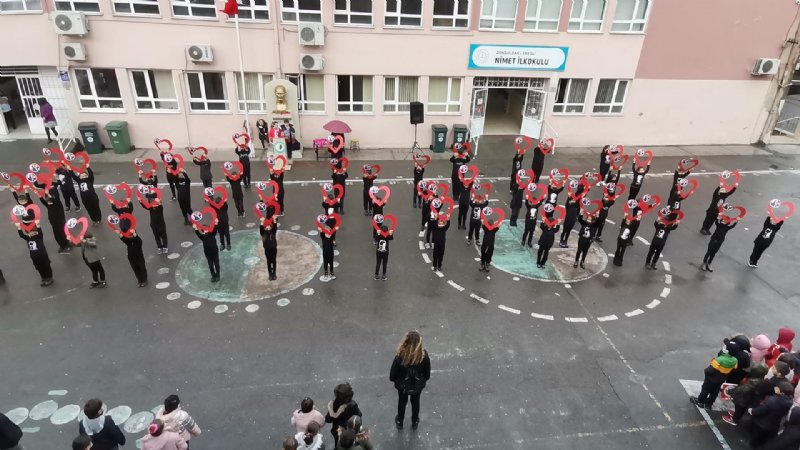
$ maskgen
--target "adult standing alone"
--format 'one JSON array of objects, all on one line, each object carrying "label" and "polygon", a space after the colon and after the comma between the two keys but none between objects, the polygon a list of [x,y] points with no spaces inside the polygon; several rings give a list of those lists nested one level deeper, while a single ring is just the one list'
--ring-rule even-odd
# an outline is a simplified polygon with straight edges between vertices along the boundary
[{"label": "adult standing alone", "polygon": [[57,122],[54,114],[53,107],[45,98],[39,98],[38,101],[40,113],[47,136],[48,140],[48,144],[53,142],[53,140],[50,133],[53,132],[54,136],[58,137],[58,133],[56,130]]},{"label": "adult standing alone", "polygon": [[13,116],[13,111],[9,99],[4,95],[0,95],[0,110],[3,114],[7,127],[16,130],[17,126],[15,120]]},{"label": "adult standing alone", "polygon": [[411,330],[404,335],[399,345],[390,370],[390,381],[393,381],[398,392],[398,411],[394,421],[398,429],[402,429],[406,406],[410,396],[412,408],[412,429],[417,429],[419,422],[420,399],[421,393],[430,377],[430,359],[427,352],[423,346],[419,331]]}]

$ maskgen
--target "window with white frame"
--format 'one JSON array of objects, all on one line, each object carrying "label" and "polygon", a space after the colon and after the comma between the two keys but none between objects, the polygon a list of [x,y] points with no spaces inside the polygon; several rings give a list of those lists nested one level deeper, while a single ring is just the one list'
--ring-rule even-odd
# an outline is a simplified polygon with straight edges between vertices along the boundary
[{"label": "window with white frame", "polygon": [[244,111],[246,103],[248,112],[266,112],[267,108],[267,96],[264,90],[264,84],[272,81],[273,77],[271,74],[249,73],[244,73],[244,90],[242,84],[242,78],[240,73],[235,73],[238,103],[238,107],[240,111]]},{"label": "window with white frame", "polygon": [[186,78],[189,94],[189,106],[191,111],[226,111],[229,109],[225,86],[225,74],[216,72],[187,72]]},{"label": "window with white frame", "polygon": [[602,26],[607,3],[607,0],[573,0],[568,29],[570,31],[594,31],[598,32],[602,30]]},{"label": "window with white frame", "polygon": [[393,77],[384,77],[384,104],[383,108],[384,112],[406,112],[410,110],[410,102],[418,100],[418,77]]},{"label": "window with white frame", "polygon": [[236,0],[239,4],[239,13],[238,15],[240,20],[253,21],[269,21],[269,11],[268,0]]},{"label": "window with white frame", "polygon": [[148,15],[157,15],[160,13],[158,0],[113,0],[114,14]]},{"label": "window with white frame", "polygon": [[325,112],[324,81],[324,75],[300,74],[286,74],[288,80],[297,86],[298,92],[298,108],[300,112],[313,113]]},{"label": "window with white frame", "polygon": [[178,111],[178,102],[171,70],[131,70],[130,74],[137,110],[142,111],[169,110]]},{"label": "window with white frame", "polygon": [[0,0],[0,14],[5,13],[35,12],[42,12],[42,0]]},{"label": "window with white frame", "polygon": [[386,9],[384,21],[384,26],[397,26],[422,27],[422,0],[386,0]]},{"label": "window with white frame", "polygon": [[313,22],[322,23],[321,0],[281,0],[281,14],[283,23]]},{"label": "window with white frame", "polygon": [[567,113],[580,114],[584,112],[584,108],[589,84],[589,79],[560,79],[558,85],[554,102],[553,113]]},{"label": "window with white frame", "polygon": [[115,109],[119,110],[123,109],[123,104],[115,69],[76,68],[73,72],[78,89],[77,90],[78,98],[81,109]]},{"label": "window with white frame", "polygon": [[433,5],[433,28],[468,28],[469,20],[469,0],[434,0]]},{"label": "window with white frame", "polygon": [[335,0],[334,5],[334,24],[341,25],[372,25],[372,0]]},{"label": "window with white frame", "polygon": [[561,13],[562,5],[562,0],[528,0],[524,28],[525,31],[557,31]]},{"label": "window with white frame", "polygon": [[480,28],[492,30],[514,30],[517,11],[517,0],[482,0],[482,4],[480,18]]},{"label": "window with white frame", "polygon": [[624,103],[626,96],[629,80],[601,79],[598,86],[593,109],[593,113],[604,114],[621,114],[623,111]]},{"label": "window with white frame", "polygon": [[98,0],[55,0],[54,2],[56,10],[61,11],[74,11],[90,13],[100,13],[100,5]]},{"label": "window with white frame", "polygon": [[373,112],[373,83],[372,76],[350,75],[337,75],[337,110],[340,112]]},{"label": "window with white frame", "polygon": [[215,4],[215,0],[171,0],[173,15],[177,17],[202,18],[215,18],[216,16],[217,5]]},{"label": "window with white frame", "polygon": [[428,112],[433,113],[456,113],[460,112],[461,104],[461,89],[462,79],[450,77],[429,77],[428,102]]},{"label": "window with white frame", "polygon": [[644,32],[648,15],[650,4],[650,0],[618,0],[616,10],[612,27],[612,31],[617,32],[628,32],[635,33]]}]

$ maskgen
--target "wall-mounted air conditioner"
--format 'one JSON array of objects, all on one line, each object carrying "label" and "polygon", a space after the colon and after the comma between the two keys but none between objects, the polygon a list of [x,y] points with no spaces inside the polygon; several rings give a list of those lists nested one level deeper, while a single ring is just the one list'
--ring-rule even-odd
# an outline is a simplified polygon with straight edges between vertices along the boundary
[{"label": "wall-mounted air conditioner", "polygon": [[67,43],[62,45],[62,52],[66,59],[70,61],[85,61],[87,56],[86,55],[86,50],[84,45],[80,43]]},{"label": "wall-mounted air conditioner", "polygon": [[323,69],[324,65],[324,57],[320,54],[301,54],[300,64],[300,68],[307,71],[319,71]]},{"label": "wall-mounted air conditioner", "polygon": [[300,23],[298,26],[298,36],[300,45],[305,46],[323,46],[324,44],[325,30],[323,25],[319,23]]},{"label": "wall-mounted air conditioner", "polygon": [[51,18],[55,27],[55,31],[59,34],[66,35],[83,36],[88,34],[89,29],[88,20],[83,12],[63,11],[51,13]]},{"label": "wall-mounted air conditioner", "polygon": [[780,63],[780,59],[761,58],[757,60],[753,68],[752,73],[754,75],[772,75],[777,73],[779,69]]},{"label": "wall-mounted air conditioner", "polygon": [[207,44],[188,44],[185,49],[187,58],[191,61],[197,63],[213,62],[213,54],[211,45]]}]

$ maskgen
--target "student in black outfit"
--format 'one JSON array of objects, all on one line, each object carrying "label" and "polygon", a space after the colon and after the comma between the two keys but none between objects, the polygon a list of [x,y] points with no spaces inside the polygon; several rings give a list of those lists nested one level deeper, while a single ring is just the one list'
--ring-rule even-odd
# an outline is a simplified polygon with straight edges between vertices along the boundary
[{"label": "student in black outfit", "polygon": [[344,206],[346,187],[346,180],[349,176],[346,169],[344,169],[341,160],[337,160],[337,163],[334,164],[335,167],[332,174],[332,180],[333,184],[341,186],[342,190],[342,195],[338,206],[340,215],[344,215]]},{"label": "student in black outfit", "polygon": [[[50,190],[45,193],[40,199],[46,208],[48,213],[48,220],[51,225],[53,232],[53,236],[59,247],[58,253],[69,253],[71,246],[69,241],[66,236],[64,228],[66,221],[65,212],[57,191],[57,189],[54,185]],[[35,186],[39,188],[38,182]],[[41,188],[45,187],[43,184]]]},{"label": "student in black outfit", "polygon": [[181,212],[184,219],[184,225],[190,225],[189,218],[192,212],[191,205],[191,194],[190,189],[191,185],[191,181],[187,173],[183,170],[180,171],[175,180],[178,201]]},{"label": "student in black outfit", "polygon": [[476,244],[480,245],[481,241],[480,237],[481,223],[480,217],[482,209],[489,205],[488,196],[484,197],[471,190],[470,202],[469,206],[470,210],[470,225],[467,237],[467,246],[472,244],[473,235]]},{"label": "student in black outfit", "polygon": [[423,231],[429,219],[430,213],[430,205],[432,198],[429,193],[426,182],[422,181],[423,185],[419,190],[422,194],[420,198],[421,218],[421,224],[420,231]]},{"label": "student in black outfit", "polygon": [[193,223],[193,227],[198,238],[202,241],[203,245],[204,254],[207,260],[211,276],[211,282],[218,282],[220,278],[219,248],[216,241],[216,234],[219,227],[219,218],[214,223],[210,231],[201,231],[197,225]]},{"label": "student in black outfit", "polygon": [[127,246],[127,257],[138,282],[138,287],[145,287],[148,283],[148,278],[144,255],[142,248],[143,244],[135,229],[131,229],[131,223],[127,220],[120,220],[118,234],[121,241]]},{"label": "student in black outfit", "polygon": [[91,271],[93,280],[89,288],[102,287],[106,287],[107,283],[105,279],[105,272],[102,263],[102,257],[97,247],[97,240],[92,234],[87,232],[81,242],[81,250],[82,258],[87,266]]},{"label": "student in black outfit", "polygon": [[[525,202],[527,207],[525,218],[525,226],[521,242],[521,247],[526,245],[530,248],[532,248],[532,240],[534,236],[539,212],[539,208],[542,202],[541,200],[532,204],[531,199],[526,198]],[[528,187],[529,191],[532,185],[535,189],[531,191],[532,193],[537,189],[535,184],[531,183]],[[534,198],[533,201],[538,200]]]},{"label": "student in black outfit", "polygon": [[251,163],[250,156],[251,152],[248,144],[243,146],[238,146],[235,149],[235,153],[238,155],[239,161],[242,165],[243,169],[241,180],[245,188],[249,188],[251,180]]},{"label": "student in black outfit", "polygon": [[510,184],[509,191],[513,194],[518,186],[516,178],[518,171],[522,169],[522,163],[524,156],[522,149],[516,151],[512,160],[512,168],[510,176]]},{"label": "student in black outfit", "polygon": [[552,173],[551,176],[551,180],[548,187],[547,195],[544,202],[549,203],[554,207],[556,206],[558,201],[558,197],[564,188],[564,183],[558,185],[554,184]]},{"label": "student in black outfit", "polygon": [[112,201],[111,206],[111,207],[115,214],[119,215],[127,213],[129,214],[133,212],[133,206],[132,202],[128,199],[127,203],[120,207],[113,203]]},{"label": "student in black outfit", "polygon": [[72,173],[69,169],[63,166],[61,166],[56,169],[56,175],[59,181],[59,185],[63,198],[64,196],[65,211],[71,211],[71,203],[74,203],[75,207],[75,211],[80,211],[81,209],[79,200],[75,190]]},{"label": "student in black outfit", "polygon": [[615,194],[618,188],[616,183],[606,183],[603,193],[602,204],[596,223],[596,230],[595,241],[602,242],[602,232],[611,207],[613,206],[619,196]]},{"label": "student in black outfit", "polygon": [[330,227],[335,225],[335,220],[333,225],[328,224],[329,227],[329,232],[320,231],[320,236],[322,243],[324,278],[331,280],[335,280],[336,278],[334,271],[334,256],[335,234],[339,227],[330,228]]},{"label": "student in black outfit", "polygon": [[414,208],[422,206],[422,199],[419,194],[416,188],[423,179],[425,168],[421,165],[414,161],[413,178],[413,206]]},{"label": "student in black outfit", "polygon": [[445,249],[446,241],[446,233],[450,225],[450,219],[445,220],[442,219],[434,221],[433,240],[433,255],[432,262],[434,271],[441,271]]},{"label": "student in black outfit", "polygon": [[512,190],[512,196],[510,204],[511,214],[510,213],[509,224],[511,226],[516,227],[519,214],[523,202],[524,192],[525,187],[517,185]]},{"label": "student in black outfit", "polygon": [[460,144],[456,144],[458,153],[456,153],[449,159],[452,165],[451,176],[451,182],[454,198],[458,198],[461,192],[464,188],[458,176],[458,172],[461,166],[468,164],[471,160],[468,150],[467,150],[462,153],[463,148]]},{"label": "student in black outfit", "polygon": [[614,265],[619,267],[623,265],[624,254],[630,240],[634,233],[632,228],[634,224],[638,224],[641,219],[642,214],[637,202],[634,200],[628,200],[627,206],[628,206],[630,214],[626,214],[621,222],[617,242],[617,246],[613,261]]},{"label": "student in black outfit", "polygon": [[278,186],[277,201],[280,207],[280,216],[283,216],[285,213],[284,194],[285,196],[284,181],[285,171],[282,169],[270,169],[270,180],[275,181]]},{"label": "student in black outfit", "polygon": [[157,193],[159,189],[156,185],[148,188],[144,196],[147,204],[140,202],[141,206],[149,212],[150,220],[150,225],[158,250],[158,254],[168,254],[168,239],[163,211],[163,204]]},{"label": "student in black outfit", "polygon": [[[21,238],[26,241],[31,259],[35,268],[41,276],[41,282],[40,286],[48,286],[53,284],[53,274],[48,254],[44,242],[42,231],[37,222],[36,227],[30,231],[25,231],[18,225],[18,233]],[[34,213],[28,211],[21,221],[25,224],[29,224],[34,221]]]},{"label": "student in black outfit", "polygon": [[258,119],[256,125],[258,132],[258,138],[262,146],[262,150],[266,150],[266,144],[268,140],[268,135],[269,127],[264,119]]},{"label": "student in black outfit", "polygon": [[243,203],[242,178],[242,174],[235,171],[229,171],[230,176],[226,174],[226,179],[229,183],[231,190],[231,195],[234,201],[237,212],[237,216],[241,218],[245,216],[245,211]]},{"label": "student in black outfit", "polygon": [[[542,231],[538,240],[537,267],[541,269],[544,268],[549,256],[549,252],[555,240],[555,234],[559,231],[561,220],[556,221],[554,224],[550,225],[547,221],[543,219],[540,228]],[[552,204],[546,202],[541,211],[544,218],[552,219],[552,216],[555,209]]]},{"label": "student in black outfit", "polygon": [[[217,231],[219,235],[221,250],[231,250],[230,237],[230,231],[227,200],[219,206],[210,205],[217,211]],[[221,202],[222,198],[219,193],[214,193],[213,201],[217,203]]]},{"label": "student in black outfit", "polygon": [[680,221],[678,217],[679,213],[667,207],[662,209],[655,222],[654,221],[655,232],[650,245],[646,259],[645,268],[649,270],[657,270],[656,264],[662,252],[671,231],[677,228]]},{"label": "student in black outfit", "polygon": [[495,236],[500,226],[494,227],[495,219],[491,218],[487,218],[488,226],[487,228],[487,224],[482,224],[482,229],[484,238],[481,244],[480,253],[481,265],[478,271],[489,272],[495,244]]},{"label": "student in black outfit", "polygon": [[607,174],[604,181],[607,184],[617,184],[620,182],[622,166],[625,162],[618,159],[623,157],[616,155],[618,156],[612,156],[612,160],[613,162],[610,169]]},{"label": "student in black outfit", "polygon": [[604,180],[609,172],[611,167],[612,156],[610,152],[611,146],[606,144],[601,151],[600,158],[599,168],[599,172]]},{"label": "student in black outfit", "polygon": [[534,172],[534,178],[533,183],[538,184],[543,171],[544,164],[545,160],[545,154],[540,147],[544,144],[540,141],[538,145],[533,149],[531,168]]},{"label": "student in black outfit", "polygon": [[158,179],[155,170],[148,172],[144,172],[140,171],[138,177],[139,183],[146,186],[158,186]]},{"label": "student in black outfit", "polygon": [[637,166],[635,162],[632,165],[632,176],[633,178],[629,190],[629,199],[636,199],[642,187],[645,176],[649,171],[651,166],[649,164],[645,166]]},{"label": "student in black outfit", "polygon": [[102,219],[102,214],[100,209],[99,198],[94,187],[94,176],[91,167],[87,167],[84,172],[77,174],[73,172],[73,178],[78,185],[81,199],[88,213],[91,220],[95,226],[99,224]]},{"label": "student in black outfit", "polygon": [[[585,183],[574,180],[569,181],[570,187],[565,203],[566,216],[564,221],[559,244],[561,248],[568,248],[568,240],[578,218],[580,211],[580,202],[584,195],[586,187],[587,187]],[[569,195],[569,191],[576,193],[573,195]]]},{"label": "student in black outfit", "polygon": [[[633,245],[633,239],[635,236],[641,223],[641,219],[643,215],[643,213],[637,201],[637,206],[632,208],[632,217],[635,219],[630,222],[630,232],[627,243],[628,247]],[[647,197],[646,194],[643,198]]]},{"label": "student in black outfit", "polygon": [[213,183],[213,176],[211,172],[211,163],[210,159],[206,156],[202,155],[193,155],[193,161],[195,165],[199,166],[200,178],[204,188],[212,187]]},{"label": "student in black outfit", "polygon": [[382,268],[382,273],[381,280],[386,281],[387,279],[386,273],[387,269],[389,254],[389,241],[393,240],[393,230],[389,230],[386,225],[381,225],[380,230],[382,231],[377,235],[376,252],[376,262],[374,280],[379,280],[379,268]]},{"label": "student in black outfit", "polygon": [[467,180],[467,182],[462,184],[464,187],[460,193],[458,199],[458,230],[467,229],[467,219],[470,213],[470,202],[472,181]]},{"label": "student in black outfit", "polygon": [[370,216],[374,214],[372,210],[372,200],[369,194],[372,187],[373,187],[374,181],[377,177],[377,173],[372,173],[372,166],[369,164],[365,164],[362,168],[362,179],[363,183],[362,196],[362,200],[365,216]]},{"label": "student in black outfit", "polygon": [[706,211],[706,216],[701,227],[700,233],[704,235],[711,235],[710,229],[717,219],[718,215],[718,210],[721,205],[725,203],[725,200],[735,192],[738,186],[738,182],[729,192],[727,188],[721,183],[714,191],[712,195],[712,200]]},{"label": "student in black outfit", "polygon": [[690,173],[690,171],[681,172],[680,169],[676,169],[673,175],[673,183],[670,191],[669,198],[671,199],[677,197],[679,187],[679,183],[683,180],[687,179]]},{"label": "student in black outfit", "polygon": [[756,237],[754,241],[754,246],[749,259],[749,267],[756,268],[758,267],[758,262],[763,253],[771,244],[784,222],[784,220],[776,221],[769,217],[767,217],[764,222],[762,229]]},{"label": "student in black outfit", "polygon": [[161,157],[165,164],[166,177],[171,193],[171,201],[176,201],[176,188],[178,180],[178,175],[174,175],[170,173],[170,169],[174,170],[177,168],[178,164],[176,160],[171,158],[168,163],[164,158],[170,152],[161,152]]},{"label": "student in black outfit", "polygon": [[433,233],[437,227],[436,223],[437,221],[434,209],[438,212],[442,206],[441,198],[434,196],[430,203],[428,218],[427,223],[427,227],[425,237],[425,248],[427,249],[431,247]]},{"label": "student in black outfit", "polygon": [[710,272],[714,272],[710,265],[713,261],[714,257],[721,247],[725,240],[727,233],[736,226],[741,217],[729,221],[723,212],[718,214],[715,231],[714,231],[708,244],[707,251],[704,257],[701,269]]},{"label": "student in black outfit", "polygon": [[580,264],[580,269],[585,269],[585,260],[594,238],[596,231],[596,223],[597,215],[593,214],[579,214],[578,221],[580,223],[581,227],[579,231],[579,237],[575,259],[573,266],[573,268],[577,268]]},{"label": "student in black outfit", "polygon": [[269,276],[269,280],[273,281],[277,279],[277,268],[276,264],[277,260],[277,233],[278,229],[276,221],[261,219],[261,225],[259,228],[266,259],[268,272]]}]

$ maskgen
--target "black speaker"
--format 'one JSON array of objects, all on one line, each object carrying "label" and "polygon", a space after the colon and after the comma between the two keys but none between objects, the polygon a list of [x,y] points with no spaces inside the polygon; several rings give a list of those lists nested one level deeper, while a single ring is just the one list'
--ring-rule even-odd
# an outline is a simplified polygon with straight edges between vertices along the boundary
[{"label": "black speaker", "polygon": [[424,107],[423,103],[414,101],[416,102],[410,102],[410,124],[417,124],[424,123]]}]

